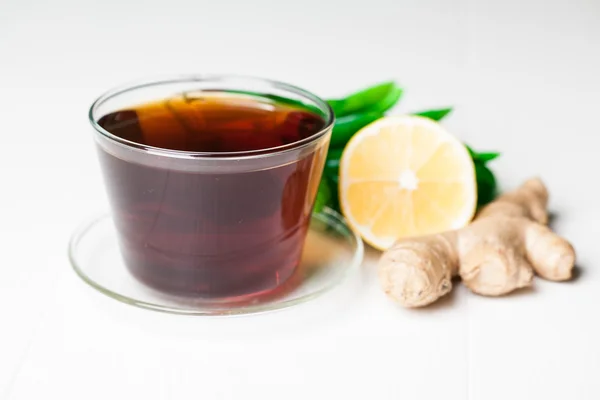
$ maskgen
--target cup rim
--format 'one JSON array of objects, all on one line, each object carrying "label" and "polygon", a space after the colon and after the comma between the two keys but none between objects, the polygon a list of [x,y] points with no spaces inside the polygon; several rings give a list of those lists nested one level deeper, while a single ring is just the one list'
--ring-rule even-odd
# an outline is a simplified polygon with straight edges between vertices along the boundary
[{"label": "cup rim", "polygon": [[[332,129],[335,121],[335,115],[330,105],[318,96],[306,90],[296,86],[275,80],[251,76],[230,74],[184,74],[182,75],[173,75],[160,78],[148,78],[123,84],[108,90],[94,101],[88,110],[88,120],[97,133],[114,143],[132,150],[167,157],[181,159],[209,159],[213,160],[222,159],[246,159],[261,158],[280,155],[289,151],[301,149],[316,141]],[[294,93],[314,102],[325,114],[325,126],[319,131],[308,137],[292,143],[270,148],[246,151],[218,152],[187,151],[168,149],[146,145],[125,139],[111,133],[98,124],[95,113],[100,105],[112,98],[131,91],[148,87],[189,82],[225,82],[229,80],[238,80],[266,84],[282,90]]]}]

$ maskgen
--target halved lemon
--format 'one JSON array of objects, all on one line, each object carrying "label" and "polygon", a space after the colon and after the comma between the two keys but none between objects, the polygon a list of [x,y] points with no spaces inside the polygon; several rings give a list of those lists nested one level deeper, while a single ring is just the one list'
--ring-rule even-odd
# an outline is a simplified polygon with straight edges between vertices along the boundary
[{"label": "halved lemon", "polygon": [[391,116],[380,119],[365,127],[355,134],[344,150],[340,164],[340,203],[342,211],[351,226],[372,246],[381,250],[387,249],[399,238],[425,235],[463,227],[473,218],[477,203],[475,174],[473,162],[465,146],[436,122],[426,118],[414,116]]}]

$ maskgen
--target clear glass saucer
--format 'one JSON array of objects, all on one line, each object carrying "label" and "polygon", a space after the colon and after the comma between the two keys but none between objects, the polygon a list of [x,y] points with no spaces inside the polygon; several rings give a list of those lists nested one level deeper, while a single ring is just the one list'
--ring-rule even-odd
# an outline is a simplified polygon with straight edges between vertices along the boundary
[{"label": "clear glass saucer", "polygon": [[327,209],[320,213],[313,215],[302,258],[299,266],[291,278],[274,291],[236,303],[201,298],[177,297],[159,292],[142,284],[131,275],[122,260],[113,224],[109,215],[102,215],[82,225],[72,236],[69,246],[69,257],[74,270],[85,282],[102,293],[122,302],[142,308],[171,313],[193,315],[230,315],[262,312],[285,308],[313,299],[338,285],[362,262],[364,249],[362,241],[346,224],[342,217],[334,211]]}]

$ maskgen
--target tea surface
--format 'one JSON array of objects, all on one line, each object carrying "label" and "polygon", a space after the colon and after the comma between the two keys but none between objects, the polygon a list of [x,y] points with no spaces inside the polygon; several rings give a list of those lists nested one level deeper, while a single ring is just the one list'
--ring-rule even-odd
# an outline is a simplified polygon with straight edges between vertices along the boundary
[{"label": "tea surface", "polygon": [[176,150],[202,152],[230,152],[259,150],[272,148],[295,142],[311,136],[324,128],[325,122],[323,118],[311,112],[285,104],[280,104],[258,97],[209,92],[201,95],[185,94],[160,101],[141,105],[137,107],[111,113],[100,118],[98,122],[103,128],[115,135],[134,142],[154,147]]}]

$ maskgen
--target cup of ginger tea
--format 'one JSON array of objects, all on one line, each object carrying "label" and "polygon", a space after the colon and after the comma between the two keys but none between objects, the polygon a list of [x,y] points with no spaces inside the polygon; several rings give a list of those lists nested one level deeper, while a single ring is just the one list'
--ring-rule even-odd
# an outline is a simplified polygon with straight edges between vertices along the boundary
[{"label": "cup of ginger tea", "polygon": [[145,285],[167,294],[210,299],[237,300],[271,292],[292,276],[299,263],[328,147],[334,116],[327,103],[309,92],[287,84],[262,79],[226,76],[190,76],[143,82],[112,90],[95,101],[88,116],[94,129],[99,159],[123,261],[132,275]]}]

